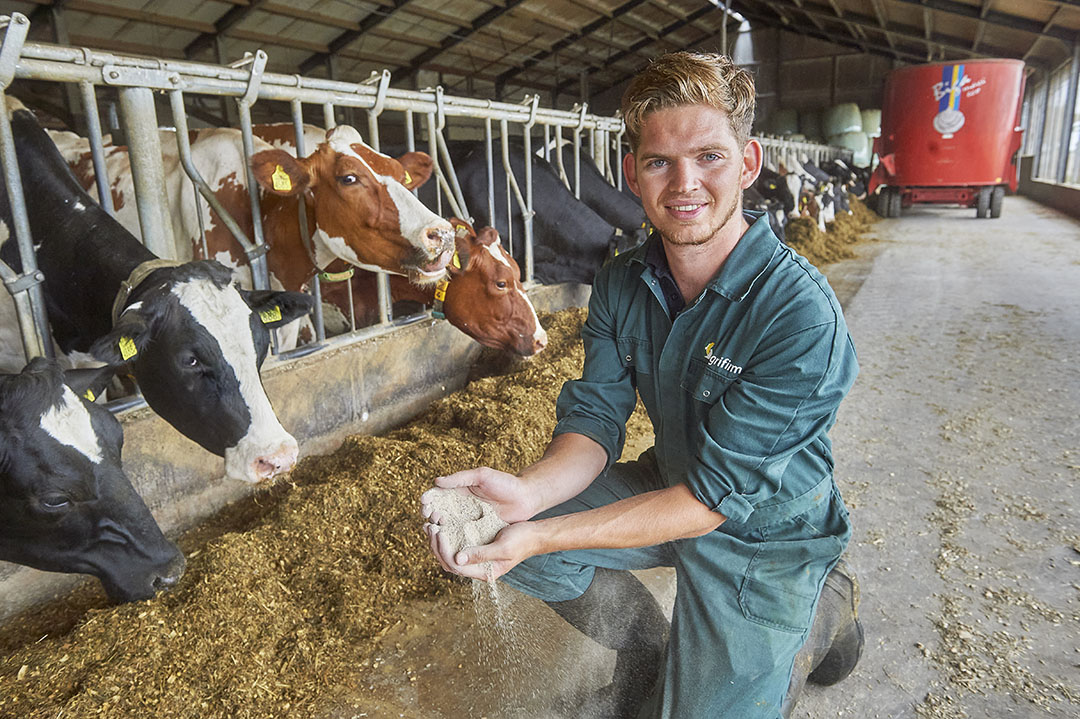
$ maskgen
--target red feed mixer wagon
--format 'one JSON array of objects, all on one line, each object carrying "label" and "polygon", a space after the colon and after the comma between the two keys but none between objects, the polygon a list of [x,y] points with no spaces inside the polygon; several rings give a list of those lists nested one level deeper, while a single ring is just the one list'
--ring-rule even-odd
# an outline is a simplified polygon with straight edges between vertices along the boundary
[{"label": "red feed mixer wagon", "polygon": [[882,111],[881,134],[873,145],[879,159],[868,188],[871,193],[881,186],[878,208],[885,217],[898,217],[902,208],[917,204],[950,204],[976,208],[976,217],[999,217],[1006,186],[1015,193],[1017,186],[1017,155],[1021,142],[1020,115],[1024,81],[1024,63],[1018,60],[984,59],[952,63],[946,62],[908,67],[893,71],[887,76]]}]

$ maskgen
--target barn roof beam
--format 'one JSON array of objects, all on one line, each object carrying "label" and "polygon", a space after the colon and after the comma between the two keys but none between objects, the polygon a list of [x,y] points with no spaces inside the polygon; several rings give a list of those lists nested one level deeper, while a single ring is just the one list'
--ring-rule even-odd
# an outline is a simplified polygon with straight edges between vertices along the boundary
[{"label": "barn roof beam", "polygon": [[[1040,21],[992,10],[989,0],[983,3],[980,8],[952,0],[892,0],[899,3],[920,6],[927,9],[980,21],[980,28],[990,24],[1058,40],[1071,49],[1071,45],[1080,33],[1062,28],[1053,28],[1060,5],[1047,23]],[[982,31],[978,31],[976,37],[981,38]]]},{"label": "barn roof beam", "polygon": [[[555,92],[561,92],[570,85],[581,82],[582,76],[586,78],[594,71],[610,68],[613,63],[617,62],[630,54],[635,53],[653,42],[651,38],[645,38],[635,43],[631,48],[605,59],[605,66],[600,68],[590,67],[584,70],[582,74],[577,77],[557,84]],[[722,14],[724,9],[715,7],[711,4],[705,4],[703,7],[668,25],[659,31],[661,35],[668,35],[696,22],[699,18],[719,10]],[[610,85],[617,85],[633,76],[633,73],[624,74]]]},{"label": "barn roof beam", "polygon": [[302,75],[316,68],[324,65],[330,56],[338,53],[353,42],[374,29],[411,0],[394,0],[388,5],[382,5],[383,10],[377,10],[370,13],[357,23],[355,28],[346,30],[330,41],[325,52],[317,52],[304,60],[298,65]]},{"label": "barn roof beam", "polygon": [[[740,2],[736,8],[739,13],[748,19],[760,21],[766,25],[828,42],[855,49],[861,49],[852,41],[797,23],[785,22],[783,16],[776,6],[776,2],[769,2],[768,5],[775,15],[768,15],[762,12],[759,5],[752,5],[747,2]],[[922,63],[923,55],[914,51],[897,46],[890,47],[868,40],[866,44],[868,52],[888,58],[905,59]]]},{"label": "barn roof beam", "polygon": [[871,0],[872,9],[884,36],[890,48],[895,48],[895,43],[892,35],[887,31],[888,19],[887,13],[884,4],[883,0]]},{"label": "barn roof beam", "polygon": [[[985,46],[983,51],[972,51],[968,40],[931,31],[927,38],[925,29],[892,22],[882,29],[873,18],[852,13],[845,14],[844,21],[872,30],[891,33],[897,37],[920,42],[928,50],[933,50],[939,47],[953,51],[965,57],[995,57],[1018,58],[1018,53],[1007,48]],[[802,11],[808,15],[815,14],[829,21],[836,21],[836,18],[827,12],[805,8]],[[789,0],[775,0],[775,2],[785,5],[789,5]]]},{"label": "barn roof beam", "polygon": [[[866,52],[865,45],[859,41],[866,38],[865,34],[860,27],[851,24],[845,21],[844,26],[864,51]],[[835,0],[828,0],[829,4],[833,10],[837,18],[843,19],[844,13]]]},{"label": "barn roof beam", "polygon": [[504,6],[493,6],[476,18],[465,28],[456,34],[448,36],[441,42],[438,48],[429,48],[413,58],[409,64],[392,72],[395,80],[410,75],[421,69],[440,54],[466,40],[471,35],[479,31],[492,22],[522,3],[525,0],[507,0]]},{"label": "barn roof beam", "polygon": [[191,58],[200,52],[214,47],[217,36],[225,34],[262,5],[265,0],[252,0],[247,6],[237,5],[230,8],[213,24],[213,31],[201,33],[185,47],[183,53],[185,58]]},{"label": "barn roof beam", "polygon": [[[503,72],[500,76],[501,83],[506,83],[580,39],[589,35],[618,17],[625,15],[649,0],[630,0],[612,11],[612,18],[604,16],[586,25],[576,33],[565,37],[546,50],[533,55],[518,67]],[[623,57],[633,54],[653,40],[649,38],[621,50],[613,56],[606,59],[610,63],[616,62]],[[666,29],[658,33],[661,37],[666,34]]]}]

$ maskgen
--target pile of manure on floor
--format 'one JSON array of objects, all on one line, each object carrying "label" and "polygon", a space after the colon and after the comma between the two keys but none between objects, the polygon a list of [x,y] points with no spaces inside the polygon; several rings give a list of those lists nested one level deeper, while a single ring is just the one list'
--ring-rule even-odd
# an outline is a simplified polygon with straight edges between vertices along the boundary
[{"label": "pile of manure on floor", "polygon": [[381,436],[351,436],[333,454],[304,458],[288,479],[228,509],[217,521],[180,541],[189,559],[187,572],[176,589],[151,600],[116,607],[92,599],[88,610],[61,629],[34,620],[50,612],[33,612],[0,630],[0,717],[40,718],[77,717],[200,719],[215,718],[317,717],[324,703],[349,692],[380,637],[398,621],[407,600],[463,591],[464,584],[444,574],[430,555],[419,514],[419,496],[437,476],[482,464],[511,472],[540,457],[555,423],[554,404],[564,380],[580,376],[583,358],[580,335],[585,309],[573,309],[541,316],[550,338],[548,348],[534,359],[509,363],[497,357],[479,365],[476,378],[461,391],[435,402],[413,422]]}]

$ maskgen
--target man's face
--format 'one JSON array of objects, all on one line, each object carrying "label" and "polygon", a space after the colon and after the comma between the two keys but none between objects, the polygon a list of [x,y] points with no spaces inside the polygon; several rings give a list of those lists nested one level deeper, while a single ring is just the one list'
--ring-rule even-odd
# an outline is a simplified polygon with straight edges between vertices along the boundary
[{"label": "man's face", "polygon": [[653,224],[668,242],[675,245],[701,245],[713,238],[730,223],[741,223],[741,191],[752,184],[761,169],[761,145],[753,139],[740,148],[725,112],[706,105],[688,105],[654,111],[646,116],[642,124],[637,151],[624,157],[624,172],[631,190],[640,196],[646,213]]}]

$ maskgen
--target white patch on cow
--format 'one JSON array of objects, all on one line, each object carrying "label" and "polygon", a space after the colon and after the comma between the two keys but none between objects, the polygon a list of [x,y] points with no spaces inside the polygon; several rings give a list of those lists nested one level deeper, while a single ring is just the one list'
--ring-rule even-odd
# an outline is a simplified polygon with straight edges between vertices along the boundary
[{"label": "white patch on cow", "polygon": [[381,271],[404,276],[400,273],[390,271],[376,265],[361,262],[353,249],[348,244],[343,237],[337,236],[332,237],[318,226],[312,236],[316,258],[316,263],[320,269],[324,269],[332,262],[337,259],[341,259],[355,266],[368,271],[377,272]]},{"label": "white patch on cow", "polygon": [[341,125],[332,129],[327,135],[327,142],[334,151],[359,160],[375,175],[382,181],[390,178],[377,175],[367,162],[351,147],[355,144],[360,144],[379,156],[390,159],[387,155],[377,151],[361,139],[360,133],[354,127],[347,125]]},{"label": "white patch on cow", "polygon": [[98,464],[104,459],[98,438],[93,429],[89,412],[71,388],[65,385],[58,406],[53,407],[43,414],[40,421],[41,428],[58,442],[81,452],[91,463]]},{"label": "white patch on cow", "polygon": [[448,221],[438,216],[402,185],[394,181],[386,184],[387,189],[398,210],[399,222],[401,236],[407,239],[410,244],[426,252],[430,250],[427,238],[427,231],[434,227],[444,231],[451,237],[453,231]]},{"label": "white patch on cow", "polygon": [[232,367],[239,383],[241,396],[251,416],[251,423],[245,436],[241,438],[236,446],[225,450],[226,475],[252,482],[259,481],[255,465],[261,457],[278,454],[283,450],[291,450],[294,462],[298,443],[280,424],[267,397],[258,373],[255,349],[249,324],[251,309],[234,289],[218,287],[206,279],[196,279],[173,287],[173,293],[198,323],[217,340],[225,361]]},{"label": "white patch on cow", "polygon": [[505,252],[500,245],[493,243],[486,246],[487,251],[495,258],[495,260],[500,262],[509,268],[511,267],[510,263],[506,256]]},{"label": "white patch on cow", "polygon": [[535,328],[536,328],[533,335],[533,340],[544,340],[546,343],[547,334],[541,325],[534,307],[526,292],[521,289],[516,289],[530,310]]}]

